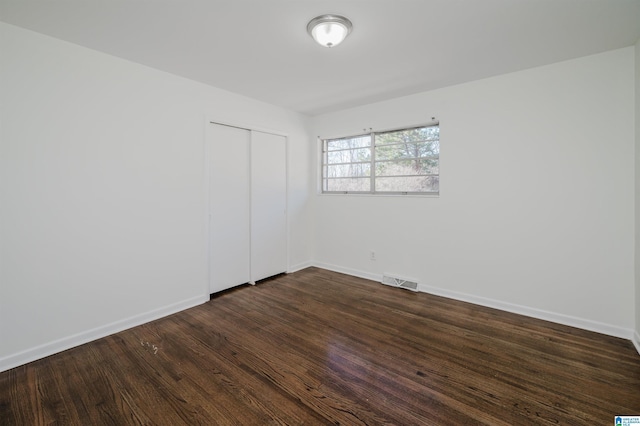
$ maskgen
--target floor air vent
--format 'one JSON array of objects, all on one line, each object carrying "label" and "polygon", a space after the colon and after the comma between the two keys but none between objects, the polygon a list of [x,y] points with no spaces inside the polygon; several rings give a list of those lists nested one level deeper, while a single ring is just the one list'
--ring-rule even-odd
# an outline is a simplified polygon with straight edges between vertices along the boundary
[{"label": "floor air vent", "polygon": [[382,284],[407,289],[413,291],[417,291],[418,283],[415,281],[408,279],[402,278],[395,276],[388,275],[384,274],[382,278]]}]

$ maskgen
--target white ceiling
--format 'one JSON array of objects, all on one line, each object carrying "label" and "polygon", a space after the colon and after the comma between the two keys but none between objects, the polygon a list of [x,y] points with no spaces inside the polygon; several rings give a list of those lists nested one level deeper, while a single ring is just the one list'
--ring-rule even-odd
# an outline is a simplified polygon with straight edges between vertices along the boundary
[{"label": "white ceiling", "polygon": [[[633,45],[640,37],[640,0],[220,0],[0,0],[0,20],[87,47],[260,100],[311,115],[382,100]],[[316,45],[306,32],[306,23],[316,16],[327,13],[342,14],[354,23],[353,33],[339,46],[329,49]]]}]

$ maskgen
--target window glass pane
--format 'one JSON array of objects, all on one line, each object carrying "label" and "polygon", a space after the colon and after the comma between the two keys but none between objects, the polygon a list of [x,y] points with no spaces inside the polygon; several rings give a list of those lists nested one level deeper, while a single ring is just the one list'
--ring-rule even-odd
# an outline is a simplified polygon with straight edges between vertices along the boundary
[{"label": "window glass pane", "polygon": [[348,191],[363,192],[367,192],[371,191],[370,178],[340,178],[338,179],[327,179],[325,187],[327,191]]},{"label": "window glass pane", "polygon": [[331,151],[327,153],[327,164],[345,163],[354,162],[371,161],[371,149],[369,148],[364,149],[343,150],[339,151]]},{"label": "window glass pane", "polygon": [[388,160],[408,158],[431,157],[437,157],[439,154],[439,141],[408,142],[399,144],[380,144],[376,143],[376,160]]},{"label": "window glass pane", "polygon": [[376,162],[375,170],[376,176],[397,176],[416,175],[439,174],[439,159],[417,159],[415,160],[406,160],[392,161]]},{"label": "window glass pane", "polygon": [[412,176],[410,177],[383,177],[375,179],[376,191],[383,192],[439,192],[439,176]]},{"label": "window glass pane", "polygon": [[327,141],[327,151],[341,150],[346,149],[351,149],[369,147],[371,144],[371,139],[370,135],[359,136],[350,138],[346,138],[330,140]]},{"label": "window glass pane", "polygon": [[421,142],[426,141],[439,140],[439,126],[431,126],[429,127],[424,127],[394,131],[376,134],[376,145],[381,144],[415,142]]},{"label": "window glass pane", "polygon": [[331,165],[326,167],[325,177],[331,178],[350,177],[370,177],[371,165],[370,163],[355,163],[353,164]]},{"label": "window glass pane", "polygon": [[[322,183],[323,191],[334,192],[439,193],[439,125],[434,125],[372,134],[346,138],[323,140]],[[372,179],[376,182],[374,188],[370,188]],[[375,150],[371,145],[375,140]]]}]

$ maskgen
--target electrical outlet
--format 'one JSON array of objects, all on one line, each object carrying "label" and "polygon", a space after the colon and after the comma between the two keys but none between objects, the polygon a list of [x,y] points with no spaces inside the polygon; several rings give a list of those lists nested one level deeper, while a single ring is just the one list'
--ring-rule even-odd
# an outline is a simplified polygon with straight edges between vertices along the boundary
[{"label": "electrical outlet", "polygon": [[370,251],[370,259],[371,261],[375,261],[376,259],[376,255],[375,251],[371,250],[373,251]]}]

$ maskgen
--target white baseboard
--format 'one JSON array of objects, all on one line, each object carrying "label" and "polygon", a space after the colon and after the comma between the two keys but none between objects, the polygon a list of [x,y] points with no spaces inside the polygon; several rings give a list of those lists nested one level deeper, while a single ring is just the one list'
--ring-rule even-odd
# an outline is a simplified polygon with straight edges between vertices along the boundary
[{"label": "white baseboard", "polygon": [[54,354],[127,329],[152,321],[207,302],[209,299],[208,295],[192,298],[128,318],[47,343],[6,357],[0,358],[0,372],[5,371]]},{"label": "white baseboard", "polygon": [[382,280],[382,274],[375,274],[335,265],[318,262],[310,262],[313,263],[309,266],[314,266],[323,269],[329,270],[335,272],[341,273],[378,282]]},{"label": "white baseboard", "polygon": [[[632,340],[640,354],[640,337],[636,331],[634,340],[634,330],[615,326],[608,324],[590,320],[519,305],[501,301],[435,287],[419,285],[418,291],[496,309],[547,321],[621,338]],[[376,282],[380,282],[383,276],[330,264],[326,264],[321,262],[312,262],[313,266],[362,278],[369,279]]]},{"label": "white baseboard", "polygon": [[634,334],[634,338],[632,339],[632,343],[633,343],[639,355],[640,353],[640,331],[636,331]]},{"label": "white baseboard", "polygon": [[315,266],[313,262],[307,261],[309,262],[304,262],[296,265],[290,266],[287,272],[288,273],[293,273],[309,267]]},{"label": "white baseboard", "polygon": [[479,305],[530,317],[569,326],[625,339],[631,340],[634,332],[632,329],[628,329],[586,319],[524,306],[496,300],[443,289],[429,286],[419,285],[419,291]]}]

